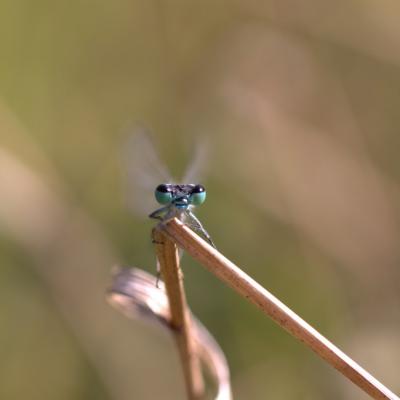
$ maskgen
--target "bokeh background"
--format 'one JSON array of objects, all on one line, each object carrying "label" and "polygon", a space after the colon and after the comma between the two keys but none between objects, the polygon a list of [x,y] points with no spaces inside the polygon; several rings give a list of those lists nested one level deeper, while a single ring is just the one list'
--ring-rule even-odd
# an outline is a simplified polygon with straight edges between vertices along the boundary
[{"label": "bokeh background", "polygon": [[[125,319],[106,303],[104,294],[111,281],[110,270],[113,264],[133,265],[155,272],[155,260],[149,234],[153,222],[130,212],[125,202],[121,153],[128,123],[142,123],[151,129],[163,159],[178,177],[191,157],[190,147],[199,138],[205,138],[210,149],[205,180],[209,198],[197,213],[222,252],[302,316],[395,392],[400,393],[400,293],[399,289],[400,235],[400,51],[400,4],[395,1],[220,1],[50,1],[2,0],[0,10],[0,399],[80,400],[185,399],[184,386],[172,339],[153,327]],[[230,362],[235,399],[367,399],[366,395],[186,256],[183,265],[189,303],[196,314],[217,338]]]}]

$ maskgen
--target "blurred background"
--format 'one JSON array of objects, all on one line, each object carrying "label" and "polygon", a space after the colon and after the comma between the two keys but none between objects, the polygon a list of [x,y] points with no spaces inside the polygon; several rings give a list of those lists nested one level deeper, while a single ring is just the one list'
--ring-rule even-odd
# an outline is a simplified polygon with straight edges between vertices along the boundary
[{"label": "blurred background", "polygon": [[[390,388],[399,394],[400,327],[400,202],[400,111],[400,4],[395,1],[253,1],[192,2],[176,1],[1,1],[0,10],[0,399],[77,400],[185,399],[183,380],[172,338],[152,327],[125,319],[105,302],[105,292],[111,281],[110,269],[113,264],[133,265],[155,273],[155,257],[149,235],[153,222],[130,212],[126,203],[121,155],[127,124],[140,123],[150,128],[161,155],[176,177],[182,174],[191,157],[191,146],[198,138],[207,140],[210,150],[203,182],[209,197],[197,213],[221,251]],[[367,399],[362,392],[189,258],[184,256],[183,263],[189,305],[220,342],[231,367],[234,399]]]}]

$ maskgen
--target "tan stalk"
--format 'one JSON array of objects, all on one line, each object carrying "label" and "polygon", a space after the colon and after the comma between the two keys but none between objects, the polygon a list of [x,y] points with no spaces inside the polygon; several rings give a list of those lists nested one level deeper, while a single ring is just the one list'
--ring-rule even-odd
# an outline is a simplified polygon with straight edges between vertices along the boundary
[{"label": "tan stalk", "polygon": [[238,267],[202,239],[180,221],[175,218],[158,225],[156,230],[165,232],[169,237],[211,272],[241,295],[261,309],[264,313],[273,319],[276,323],[310,348],[319,356],[335,368],[373,398],[378,399],[400,400],[397,396],[312,327],[278,299],[245,273]]},{"label": "tan stalk", "polygon": [[199,358],[196,353],[195,344],[191,324],[191,315],[187,305],[183,282],[183,274],[180,265],[180,261],[176,244],[172,241],[160,230],[154,229],[152,233],[161,274],[164,281],[170,308],[171,317],[170,322],[171,327],[176,331],[175,337],[180,355],[185,381],[187,393],[190,400],[197,400],[201,398],[204,392],[204,385]]}]

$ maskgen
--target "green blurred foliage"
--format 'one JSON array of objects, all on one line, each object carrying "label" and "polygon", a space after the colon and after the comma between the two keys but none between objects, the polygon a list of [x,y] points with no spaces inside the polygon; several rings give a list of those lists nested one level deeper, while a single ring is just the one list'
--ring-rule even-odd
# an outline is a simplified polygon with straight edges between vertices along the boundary
[{"label": "green blurred foliage", "polygon": [[[396,369],[400,355],[395,339],[399,326],[399,226],[398,191],[400,164],[398,160],[400,87],[398,46],[400,6],[393,2],[289,2],[75,1],[2,1],[0,5],[0,191],[0,270],[1,326],[0,399],[184,399],[181,372],[172,341],[151,328],[123,319],[104,300],[112,263],[135,265],[155,273],[154,253],[149,235],[152,222],[130,213],[125,203],[121,151],[129,124],[141,123],[151,128],[163,158],[178,177],[190,158],[190,147],[198,137],[206,137],[211,149],[206,184],[209,198],[197,213],[221,251],[394,390],[400,390]],[[235,398],[313,399],[362,398],[366,396],[188,257],[183,257],[188,303],[219,341],[230,363]]]}]

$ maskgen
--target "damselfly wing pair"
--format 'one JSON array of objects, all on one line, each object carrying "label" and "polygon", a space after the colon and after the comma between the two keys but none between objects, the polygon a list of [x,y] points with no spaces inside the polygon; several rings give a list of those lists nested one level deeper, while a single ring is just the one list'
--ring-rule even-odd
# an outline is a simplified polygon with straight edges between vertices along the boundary
[{"label": "damselfly wing pair", "polygon": [[[158,155],[148,133],[144,132],[136,132],[128,141],[125,154],[125,160],[129,183],[128,188],[128,201],[131,208],[142,215],[146,213],[151,218],[164,221],[174,218],[179,219],[215,247],[214,243],[208,233],[193,212],[196,207],[204,203],[206,196],[206,191],[204,186],[198,183],[199,175],[205,163],[206,148],[204,143],[198,144],[192,157],[190,165],[181,183],[177,183],[171,177]],[[150,192],[161,207],[149,213],[149,207],[154,201],[147,198]]]}]

